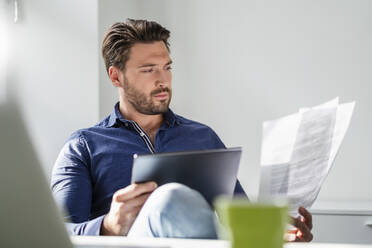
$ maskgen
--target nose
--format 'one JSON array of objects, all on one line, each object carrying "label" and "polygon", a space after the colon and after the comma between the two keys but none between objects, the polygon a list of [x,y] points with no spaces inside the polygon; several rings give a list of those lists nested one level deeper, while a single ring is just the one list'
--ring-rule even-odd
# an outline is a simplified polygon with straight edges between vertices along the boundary
[{"label": "nose", "polygon": [[167,87],[170,83],[171,79],[171,75],[169,71],[163,71],[163,70],[158,73],[158,77],[156,83],[156,85],[160,87],[161,88]]}]

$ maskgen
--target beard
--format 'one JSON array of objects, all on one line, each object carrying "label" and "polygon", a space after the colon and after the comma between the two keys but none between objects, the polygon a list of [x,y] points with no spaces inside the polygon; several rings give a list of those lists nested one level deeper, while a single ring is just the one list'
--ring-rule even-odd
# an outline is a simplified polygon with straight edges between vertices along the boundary
[{"label": "beard", "polygon": [[[152,91],[149,96],[148,96],[141,92],[137,89],[132,86],[126,78],[124,78],[124,92],[125,96],[128,101],[139,113],[149,115],[153,115],[162,114],[168,112],[169,106],[171,100],[172,92],[168,87],[160,88]],[[153,96],[163,92],[168,92],[169,98],[161,101],[157,103],[153,100]]]}]

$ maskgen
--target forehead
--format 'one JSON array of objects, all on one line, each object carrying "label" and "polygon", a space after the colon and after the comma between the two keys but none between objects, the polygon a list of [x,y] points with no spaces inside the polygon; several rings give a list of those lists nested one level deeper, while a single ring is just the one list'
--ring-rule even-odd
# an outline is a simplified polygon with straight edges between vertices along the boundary
[{"label": "forehead", "polygon": [[127,66],[136,66],[141,64],[150,63],[156,64],[163,63],[168,63],[170,59],[168,50],[167,49],[163,41],[155,41],[157,42],[149,43],[137,43],[132,46],[130,50],[129,59],[127,62]]}]

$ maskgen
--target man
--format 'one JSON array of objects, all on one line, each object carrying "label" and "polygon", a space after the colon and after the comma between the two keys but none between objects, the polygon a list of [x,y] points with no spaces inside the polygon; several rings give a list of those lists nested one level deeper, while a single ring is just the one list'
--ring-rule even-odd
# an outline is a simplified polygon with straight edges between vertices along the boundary
[{"label": "man", "polygon": [[[169,55],[169,45],[168,40],[170,32],[155,22],[128,19],[126,23],[116,23],[111,26],[105,36],[102,48],[102,53],[110,80],[118,90],[119,100],[111,114],[93,127],[76,131],[66,143],[58,157],[53,171],[51,186],[56,200],[67,212],[66,219],[72,222],[66,224],[71,233],[81,235],[113,235],[198,238],[216,238],[216,231],[214,225],[214,212],[199,193],[183,185],[177,184],[170,184],[159,187],[153,182],[138,184],[130,184],[133,154],[138,154],[226,148],[212,129],[207,126],[184,118],[175,114],[169,109],[172,93],[171,83],[172,79],[171,67],[172,61]],[[298,241],[308,241],[312,240],[311,227],[311,216],[306,210],[300,209],[301,218],[294,219]],[[238,180],[235,189],[235,194],[245,194]]]}]

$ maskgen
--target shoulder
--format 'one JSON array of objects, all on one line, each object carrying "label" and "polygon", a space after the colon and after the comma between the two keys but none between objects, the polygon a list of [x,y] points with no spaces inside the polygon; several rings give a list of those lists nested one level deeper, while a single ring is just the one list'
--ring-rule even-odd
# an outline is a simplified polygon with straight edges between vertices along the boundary
[{"label": "shoulder", "polygon": [[113,117],[110,116],[112,115],[108,115],[108,116],[104,118],[97,123],[92,127],[90,128],[100,127],[104,128],[109,126],[110,124],[110,122]]},{"label": "shoulder", "polygon": [[101,125],[101,122],[91,127],[83,128],[79,129],[73,132],[67,139],[63,147],[62,151],[68,152],[72,152],[73,151],[80,154],[88,154],[89,152],[90,143],[93,142],[100,133],[104,132],[105,127]]},{"label": "shoulder", "polygon": [[90,127],[84,128],[79,129],[73,132],[66,140],[57,158],[56,165],[63,166],[67,164],[78,164],[77,161],[88,165],[91,159],[92,149],[98,136],[102,134],[107,127],[105,125],[108,121],[107,117],[96,124]]},{"label": "shoulder", "polygon": [[182,116],[178,115],[176,115],[179,125],[182,127],[188,128],[196,130],[202,130],[211,132],[215,133],[212,128],[205,124],[189,119],[186,118]]},{"label": "shoulder", "polygon": [[85,129],[81,129],[72,133],[68,139],[66,140],[60,153],[59,156],[72,156],[76,155],[81,156],[87,156],[87,149],[86,140],[84,136]]},{"label": "shoulder", "polygon": [[179,125],[183,133],[184,132],[189,133],[192,137],[196,138],[199,140],[204,140],[208,142],[209,143],[213,144],[213,147],[217,148],[221,148],[225,147],[223,143],[215,131],[209,126],[200,122],[195,121],[178,115],[176,115],[179,122]]}]

